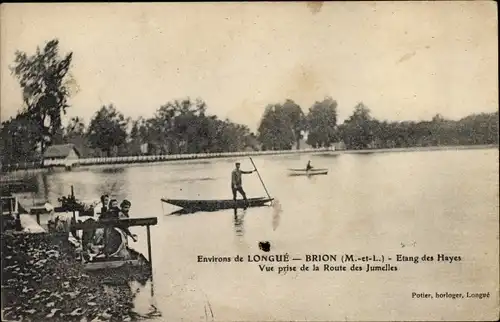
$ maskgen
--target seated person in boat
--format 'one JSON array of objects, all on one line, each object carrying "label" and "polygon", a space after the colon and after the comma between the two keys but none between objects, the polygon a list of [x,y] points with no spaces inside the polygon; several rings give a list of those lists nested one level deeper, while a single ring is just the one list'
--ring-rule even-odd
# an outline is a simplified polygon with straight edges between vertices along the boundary
[{"label": "seated person in boat", "polygon": [[[100,215],[98,220],[114,219],[118,219],[119,217],[119,213],[120,209],[118,207],[118,202],[116,199],[112,199],[109,203],[109,208],[104,210]],[[104,228],[101,228],[94,230],[92,236],[93,242],[91,242],[95,245],[98,245],[103,246],[105,232],[109,231],[110,229],[108,228],[104,229]]]},{"label": "seated person in boat", "polygon": [[306,171],[308,171],[312,169],[313,167],[311,165],[311,161],[309,160],[306,167]]},{"label": "seated person in boat", "polygon": [[119,217],[122,218],[129,218],[129,211],[131,206],[131,202],[125,199],[125,200],[122,201],[120,205],[120,210]]},{"label": "seated person in boat", "polygon": [[114,227],[112,228],[107,228],[107,238],[106,243],[103,250],[104,254],[113,257],[118,257],[124,259],[130,259],[130,254],[128,250],[128,241],[127,234],[131,234],[130,233],[127,228],[123,229],[123,228]]},{"label": "seated person in boat", "polygon": [[96,229],[95,233],[90,242],[86,250],[93,257],[104,254],[110,257],[117,257],[121,259],[130,259],[131,255],[128,249],[128,240],[127,235],[123,229],[118,227],[113,227],[109,228],[102,229]]},{"label": "seated person in boat", "polygon": [[109,203],[109,208],[105,210],[107,211],[101,213],[99,218],[100,220],[105,219],[118,219],[119,217],[120,209],[118,205],[118,201],[115,199],[111,199]]},{"label": "seated person in boat", "polygon": [[[118,254],[112,255],[117,252],[121,253],[117,250],[124,248],[119,245],[128,245],[128,237],[131,237],[135,243],[137,240],[137,236],[131,233],[128,227],[118,227],[100,228],[86,234],[84,233],[85,238],[83,238],[86,242],[83,244],[87,245],[86,249],[93,250],[98,252],[101,251],[108,255],[118,256]],[[99,220],[114,219],[124,219],[128,218],[131,204],[129,200],[124,200],[121,205],[122,205],[121,210],[118,206],[118,202],[116,199],[112,199],[109,204],[109,209],[100,215]],[[106,243],[104,239],[106,233]]]},{"label": "seated person in boat", "polygon": [[98,216],[106,212],[107,212],[110,200],[109,195],[105,194],[107,195],[102,195],[100,198],[100,203],[95,206],[94,209],[94,217],[98,218]]},{"label": "seated person in boat", "polygon": [[[82,236],[82,242],[84,250],[89,250],[90,252],[99,253],[105,245],[104,244],[104,240],[105,234],[112,229],[106,228],[99,228],[94,230],[84,230]],[[98,220],[109,219],[118,219],[119,208],[117,207],[118,203],[116,199],[109,200],[109,196],[104,194],[101,198],[101,203],[93,209],[97,209],[96,215],[99,213]]]},{"label": "seated person in boat", "polygon": [[[108,194],[105,194],[100,196],[100,202],[94,206],[94,217],[86,220],[87,221],[94,221],[101,218],[103,214],[107,214],[109,204],[110,202],[110,198]],[[96,230],[94,229],[82,230],[82,247],[85,251],[89,249],[92,245],[93,241],[96,237]]]},{"label": "seated person in boat", "polygon": [[[108,211],[102,215],[101,215],[100,219],[125,219],[129,217],[129,210],[131,206],[131,205],[130,201],[126,200],[122,201],[122,206],[121,210],[118,206],[118,202],[115,198],[110,201],[110,206]],[[131,233],[127,227],[123,227],[123,228],[120,227],[124,232],[134,240],[134,242],[137,241],[137,236]]]},{"label": "seated person in boat", "polygon": [[[126,200],[123,200],[120,206],[121,206],[120,212],[119,213],[119,217],[120,219],[124,219],[129,218],[129,211],[131,206],[131,202],[125,199]],[[128,228],[123,228],[127,235],[131,237],[134,242],[138,241],[137,240],[137,236],[136,235],[131,233]]]},{"label": "seated person in boat", "polygon": [[231,179],[232,177],[231,186],[232,188],[233,200],[236,200],[237,194],[238,191],[242,196],[245,201],[247,201],[246,193],[245,192],[242,187],[242,174],[250,174],[254,172],[253,170],[251,171],[244,171],[240,169],[240,163],[238,162],[236,163],[235,164],[235,168],[232,172],[232,174]]}]

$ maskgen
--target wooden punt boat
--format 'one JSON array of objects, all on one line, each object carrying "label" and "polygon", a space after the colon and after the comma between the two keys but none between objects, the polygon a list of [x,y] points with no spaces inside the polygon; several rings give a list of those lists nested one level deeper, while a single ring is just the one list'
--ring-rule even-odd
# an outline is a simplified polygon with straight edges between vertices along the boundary
[{"label": "wooden punt boat", "polygon": [[201,200],[179,199],[160,199],[164,202],[186,209],[200,211],[207,211],[207,212],[220,210],[227,209],[242,208],[257,207],[265,206],[269,202],[273,201],[273,198],[258,197],[260,198],[249,198],[246,203],[243,199],[238,199],[235,201],[232,199],[210,200]]},{"label": "wooden punt boat", "polygon": [[328,169],[324,169],[314,168],[309,170],[303,169],[288,169],[289,171],[289,176],[304,176],[323,175],[327,175],[328,173]]},{"label": "wooden punt boat", "polygon": [[101,276],[103,284],[112,284],[116,285],[121,284],[128,284],[129,281],[134,280],[143,285],[145,285],[150,278],[152,281],[152,269],[151,262],[147,260],[145,256],[131,248],[125,247],[131,256],[129,259],[124,259],[120,257],[111,256],[107,257],[97,257],[83,263],[84,267],[84,270],[91,274]]},{"label": "wooden punt boat", "polygon": [[90,271],[117,269],[127,267],[125,266],[146,268],[149,270],[150,263],[145,257],[145,256],[131,248],[127,247],[127,251],[131,254],[131,258],[127,259],[124,259],[120,257],[116,257],[112,256],[108,257],[96,257],[89,261],[84,264],[84,269]]}]

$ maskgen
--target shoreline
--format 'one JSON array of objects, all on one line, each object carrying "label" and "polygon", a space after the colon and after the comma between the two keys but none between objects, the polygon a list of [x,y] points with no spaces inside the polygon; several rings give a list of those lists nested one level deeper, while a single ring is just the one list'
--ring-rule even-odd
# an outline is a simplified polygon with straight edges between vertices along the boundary
[{"label": "shoreline", "polygon": [[[172,163],[192,163],[209,162],[213,159],[225,159],[230,160],[235,158],[246,157],[271,156],[284,156],[305,154],[320,155],[365,154],[396,153],[409,152],[423,152],[465,150],[498,149],[499,144],[491,144],[487,145],[471,145],[449,146],[410,147],[400,148],[367,149],[357,150],[336,150],[332,148],[268,151],[227,152],[217,153],[182,154],[174,155],[152,155],[97,158],[84,158],[74,161],[74,167],[69,170],[87,170],[91,168],[112,166],[124,166],[122,167],[134,166],[158,164],[167,162]],[[46,167],[14,170],[1,173],[2,177],[0,183],[8,182],[10,180],[16,180],[20,177],[53,171],[69,171],[60,165],[55,165],[52,169]]]},{"label": "shoreline", "polygon": [[413,152],[427,152],[440,151],[463,150],[477,150],[498,148],[500,146],[497,144],[491,144],[487,145],[471,145],[449,146],[439,146],[419,147],[397,148],[372,149],[356,150],[351,150],[335,151],[338,152],[342,152],[345,154],[360,154],[383,153],[390,153]]},{"label": "shoreline", "polygon": [[2,286],[2,317],[3,321],[12,320],[27,319],[37,321],[43,320],[62,321],[74,321],[89,320],[100,321],[113,320],[132,321],[137,319],[134,309],[134,300],[136,296],[130,285],[122,281],[116,282],[103,283],[105,276],[88,272],[83,269],[83,265],[78,260],[74,249],[63,241],[67,236],[47,233],[29,234],[10,234],[6,232],[1,234],[2,246],[2,269],[3,273]]}]

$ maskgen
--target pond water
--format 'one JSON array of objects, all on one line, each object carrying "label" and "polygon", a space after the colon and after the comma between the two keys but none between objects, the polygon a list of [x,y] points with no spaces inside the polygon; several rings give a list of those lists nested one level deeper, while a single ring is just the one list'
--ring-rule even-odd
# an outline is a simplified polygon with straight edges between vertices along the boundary
[{"label": "pond water", "polygon": [[[165,320],[171,321],[220,320],[360,320],[409,319],[414,320],[483,318],[480,312],[494,312],[498,302],[498,149],[477,150],[329,155],[264,156],[253,158],[268,191],[276,200],[275,206],[239,210],[235,221],[233,210],[177,216],[166,215],[179,208],[160,202],[161,198],[184,199],[231,199],[230,176],[236,160],[240,161],[243,170],[253,169],[250,159],[216,159],[198,162],[149,164],[133,166],[98,167],[66,172],[39,175],[40,187],[35,199],[46,199],[56,204],[58,197],[69,194],[71,184],[78,199],[97,200],[101,194],[108,193],[120,200],[126,198],[132,202],[131,217],[158,217],[158,225],[152,228],[155,301]],[[401,254],[408,256],[428,254],[435,257],[438,253],[461,256],[461,264],[397,263],[398,272],[324,272],[322,263],[320,272],[261,272],[257,263],[247,263],[248,255],[288,254],[292,257],[304,258],[305,254],[347,254],[395,256]],[[430,301],[410,299],[412,292],[490,292],[491,298],[479,301],[462,300],[459,305],[453,300]],[[330,169],[328,175],[309,177],[289,177],[286,169],[304,167],[309,159],[314,167]],[[266,193],[258,176],[255,172],[242,178],[248,197],[265,197]],[[245,263],[197,263],[198,256],[243,256]],[[145,228],[130,228],[140,238],[137,243],[130,242],[132,247],[147,255]],[[259,241],[269,241],[272,251],[266,254],[258,246]],[[288,263],[300,267],[304,261]]]}]

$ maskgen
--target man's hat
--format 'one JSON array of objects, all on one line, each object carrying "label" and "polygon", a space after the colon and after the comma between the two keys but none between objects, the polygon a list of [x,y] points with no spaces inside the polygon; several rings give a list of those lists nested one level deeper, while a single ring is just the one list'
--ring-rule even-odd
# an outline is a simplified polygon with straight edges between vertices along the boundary
[{"label": "man's hat", "polygon": [[240,162],[237,162],[234,164],[239,165],[240,165]]}]

